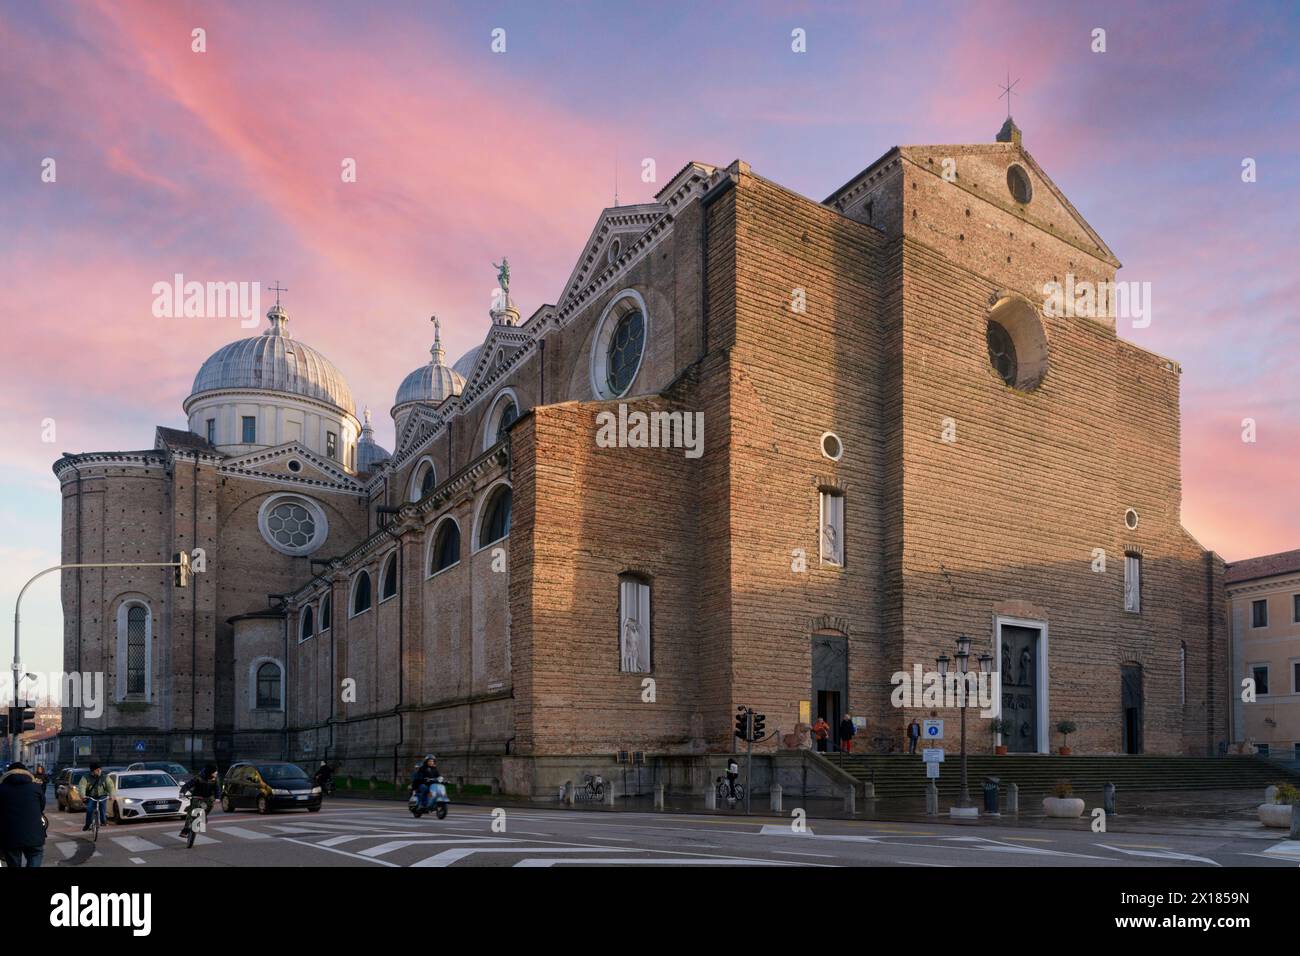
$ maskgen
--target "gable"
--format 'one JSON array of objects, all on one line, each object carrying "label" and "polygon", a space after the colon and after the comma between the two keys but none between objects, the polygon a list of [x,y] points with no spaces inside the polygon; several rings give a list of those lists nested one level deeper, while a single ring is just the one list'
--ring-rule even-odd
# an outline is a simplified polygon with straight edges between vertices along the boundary
[{"label": "gable", "polygon": [[557,302],[562,306],[577,295],[579,291],[605,270],[613,265],[631,245],[639,237],[665,212],[664,207],[656,202],[636,205],[612,207],[602,211]]},{"label": "gable", "polygon": [[[318,455],[296,441],[226,459],[219,467],[220,473],[289,484],[327,487],[333,490],[360,492],[364,486],[338,463]],[[297,472],[290,467],[291,462],[297,462]]]}]

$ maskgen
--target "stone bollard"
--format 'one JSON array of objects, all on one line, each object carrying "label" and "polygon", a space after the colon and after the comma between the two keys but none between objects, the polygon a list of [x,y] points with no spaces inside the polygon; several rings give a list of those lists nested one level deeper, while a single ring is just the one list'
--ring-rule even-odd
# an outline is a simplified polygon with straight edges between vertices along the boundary
[{"label": "stone bollard", "polygon": [[1108,817],[1116,814],[1116,786],[1112,783],[1107,782],[1103,787],[1103,809]]},{"label": "stone bollard", "polygon": [[1014,783],[1008,783],[1007,786],[1006,814],[1013,815],[1018,814],[1018,796],[1019,792],[1018,785]]},{"label": "stone bollard", "polygon": [[778,784],[772,784],[770,791],[770,809],[774,812],[782,812],[782,798],[783,794],[782,787]]},{"label": "stone bollard", "polygon": [[705,810],[717,810],[717,791],[716,786],[706,787],[704,794]]},{"label": "stone bollard", "polygon": [[615,787],[612,782],[606,782],[604,792],[604,801],[605,805],[612,807],[616,805]]},{"label": "stone bollard", "polygon": [[875,787],[874,782],[867,781],[862,783],[861,785],[863,789],[863,797],[864,801],[871,801],[875,799]]},{"label": "stone bollard", "polygon": [[564,803],[569,806],[575,805],[576,801],[576,791],[572,779],[564,783]]},{"label": "stone bollard", "polygon": [[850,786],[847,790],[844,800],[844,809],[847,814],[851,816],[855,815],[856,811],[856,786]]},{"label": "stone bollard", "polygon": [[938,797],[937,784],[932,779],[927,782],[926,795],[926,814],[932,816],[938,814]]},{"label": "stone bollard", "polygon": [[665,807],[665,790],[663,782],[655,785],[654,798],[654,809],[662,811]]}]

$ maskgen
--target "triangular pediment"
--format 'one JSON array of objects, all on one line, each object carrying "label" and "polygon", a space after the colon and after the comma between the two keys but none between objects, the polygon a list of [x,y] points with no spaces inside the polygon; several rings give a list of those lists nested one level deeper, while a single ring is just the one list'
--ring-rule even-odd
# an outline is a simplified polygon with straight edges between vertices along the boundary
[{"label": "triangular pediment", "polygon": [[424,405],[418,405],[412,409],[406,418],[391,462],[394,467],[400,466],[406,458],[422,447],[435,434],[442,428],[450,411],[459,404],[459,397],[451,397],[443,402],[436,410],[432,407]]},{"label": "triangular pediment", "polygon": [[565,286],[557,304],[562,306],[575,296],[598,275],[618,261],[622,254],[666,211],[660,203],[646,203],[636,205],[609,207],[602,211]]},{"label": "triangular pediment", "polygon": [[[220,473],[297,485],[326,486],[336,490],[360,492],[363,485],[337,462],[324,458],[298,442],[297,441],[225,459],[219,467]],[[297,465],[296,471],[291,462]]]}]

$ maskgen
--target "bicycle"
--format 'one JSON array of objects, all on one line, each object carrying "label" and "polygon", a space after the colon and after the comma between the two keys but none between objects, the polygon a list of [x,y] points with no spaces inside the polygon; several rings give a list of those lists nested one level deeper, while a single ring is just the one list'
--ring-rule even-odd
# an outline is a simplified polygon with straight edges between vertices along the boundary
[{"label": "bicycle", "polygon": [[[92,838],[92,842],[97,842],[99,832],[101,825],[102,807],[96,807],[92,812],[91,824]],[[85,799],[88,804],[99,804],[107,801],[108,796],[97,797],[87,796]]]},{"label": "bicycle", "polygon": [[738,780],[733,783],[723,778],[719,778],[717,785],[717,794],[720,799],[737,801],[743,800],[745,791],[744,786]]},{"label": "bicycle", "polygon": [[604,785],[603,778],[599,775],[595,775],[587,774],[584,788],[589,796],[593,799],[598,800],[602,799],[604,794]]},{"label": "bicycle", "polygon": [[196,838],[196,831],[194,827],[195,818],[201,813],[205,819],[211,811],[213,803],[191,794],[187,794],[189,802],[185,810],[185,816],[182,831],[187,841],[187,848],[192,848]]}]

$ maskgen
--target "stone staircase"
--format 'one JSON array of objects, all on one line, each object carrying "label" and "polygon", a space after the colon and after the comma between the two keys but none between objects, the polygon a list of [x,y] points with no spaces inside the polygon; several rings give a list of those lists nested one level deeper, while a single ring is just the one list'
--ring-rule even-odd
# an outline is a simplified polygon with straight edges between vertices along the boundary
[{"label": "stone staircase", "polygon": [[[967,757],[971,796],[978,801],[983,777],[998,776],[1002,788],[1015,782],[1024,796],[1048,793],[1058,780],[1068,780],[1076,793],[1099,791],[1105,783],[1114,783],[1120,792],[1220,790],[1244,788],[1262,790],[1269,785],[1289,781],[1300,785],[1300,772],[1254,756],[1201,757],[1138,755],[1084,756],[1030,755],[971,755]],[[877,798],[923,798],[928,778],[919,752],[915,755],[835,754],[816,755],[862,782],[874,782]],[[960,785],[960,756],[949,748],[937,785],[941,796],[956,796]]]}]

